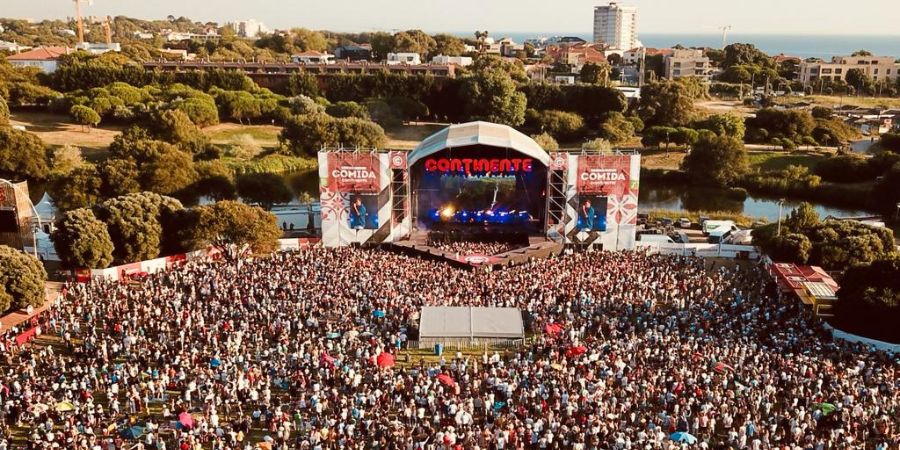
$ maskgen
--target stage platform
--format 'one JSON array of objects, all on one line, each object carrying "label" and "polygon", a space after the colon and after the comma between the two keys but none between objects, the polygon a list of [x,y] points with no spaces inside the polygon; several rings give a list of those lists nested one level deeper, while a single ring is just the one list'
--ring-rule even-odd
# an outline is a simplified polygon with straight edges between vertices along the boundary
[{"label": "stage platform", "polygon": [[417,232],[408,239],[392,243],[388,247],[400,252],[436,258],[458,265],[471,268],[484,267],[493,267],[497,268],[525,263],[537,259],[543,259],[558,255],[563,251],[563,245],[549,240],[543,236],[529,236],[527,245],[524,244],[519,248],[495,255],[471,254],[466,255],[442,250],[428,245],[428,232]]}]

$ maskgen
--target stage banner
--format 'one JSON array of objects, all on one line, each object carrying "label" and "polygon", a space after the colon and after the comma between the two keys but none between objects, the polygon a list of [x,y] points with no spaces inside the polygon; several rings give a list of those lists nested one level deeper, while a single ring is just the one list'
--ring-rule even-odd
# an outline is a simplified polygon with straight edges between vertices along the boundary
[{"label": "stage banner", "polygon": [[379,176],[379,159],[377,154],[369,153],[353,153],[335,152],[328,154],[328,187],[331,192],[345,193],[349,192],[360,193],[378,193],[380,189]]},{"label": "stage banner", "polygon": [[395,151],[389,152],[390,158],[390,168],[394,170],[406,170],[408,165],[407,160],[407,152]]},{"label": "stage banner", "polygon": [[566,170],[568,167],[568,153],[551,153],[550,156],[551,157],[550,170]]},{"label": "stage banner", "polygon": [[578,157],[577,193],[582,194],[595,194],[613,197],[623,197],[631,192],[631,155],[582,155]]}]

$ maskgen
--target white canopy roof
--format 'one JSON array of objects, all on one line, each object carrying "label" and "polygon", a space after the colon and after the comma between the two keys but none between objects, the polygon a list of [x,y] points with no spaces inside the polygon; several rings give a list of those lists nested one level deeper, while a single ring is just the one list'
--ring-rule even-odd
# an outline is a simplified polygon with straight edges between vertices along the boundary
[{"label": "white canopy roof", "polygon": [[508,126],[486,122],[478,121],[452,125],[426,138],[408,155],[408,164],[411,166],[423,158],[448,148],[456,148],[477,145],[481,145],[511,149],[539,161],[545,166],[550,164],[550,155],[543,149],[530,137]]},{"label": "white canopy roof", "polygon": [[54,219],[57,211],[57,209],[53,204],[52,198],[45,192],[43,196],[39,202],[35,204],[35,208],[40,217],[41,221],[50,221]]},{"label": "white canopy roof", "polygon": [[464,337],[481,338],[524,338],[524,327],[521,312],[516,308],[462,307],[423,307],[421,314],[419,331],[422,338],[460,338]]}]

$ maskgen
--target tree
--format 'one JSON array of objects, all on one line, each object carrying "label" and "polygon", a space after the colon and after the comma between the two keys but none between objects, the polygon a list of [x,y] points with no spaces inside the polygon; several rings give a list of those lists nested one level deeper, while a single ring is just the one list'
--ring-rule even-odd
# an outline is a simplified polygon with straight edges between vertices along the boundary
[{"label": "tree", "polygon": [[845,78],[847,84],[857,89],[862,90],[864,87],[872,84],[872,79],[862,69],[856,68],[852,68],[847,71]]},{"label": "tree", "polygon": [[113,244],[106,225],[98,219],[89,208],[80,208],[64,213],[57,221],[53,237],[54,247],[65,265],[69,267],[80,268],[98,269],[107,267],[113,262]]},{"label": "tree", "polygon": [[151,126],[150,130],[153,136],[159,139],[182,148],[192,154],[198,154],[205,150],[209,143],[208,137],[193,123],[185,112],[178,110],[168,110],[152,116]]},{"label": "tree", "polygon": [[840,279],[841,289],[837,292],[838,300],[834,310],[836,318],[841,329],[873,338],[897,342],[900,338],[900,328],[896,327],[900,319],[900,260],[900,256],[895,254],[886,258],[849,268]]},{"label": "tree", "polygon": [[396,33],[393,37],[394,42],[393,47],[395,52],[406,52],[417,53],[424,56],[432,53],[437,45],[435,39],[421,30],[409,30]]},{"label": "tree", "polygon": [[584,64],[580,73],[580,78],[581,82],[591,84],[607,83],[609,79],[609,73],[610,67],[607,65],[602,65],[590,62]]},{"label": "tree", "polygon": [[346,147],[375,148],[382,146],[386,141],[386,137],[382,128],[373,122],[353,117],[337,119],[325,114],[313,114],[301,116],[293,116],[286,121],[279,138],[282,144],[295,154],[313,156],[324,146],[333,146],[342,145]]},{"label": "tree", "polygon": [[888,151],[896,153],[900,153],[900,133],[886,133],[881,136],[879,143],[881,148]]},{"label": "tree", "polygon": [[709,130],[719,136],[730,137],[743,141],[746,129],[744,119],[734,114],[727,113],[725,114],[715,114],[710,116],[704,120],[694,124],[694,128]]},{"label": "tree", "polygon": [[480,120],[512,126],[519,126],[524,122],[526,105],[526,98],[524,94],[517,91],[515,83],[508,73],[490,70],[483,70],[465,78],[463,82],[461,102],[462,101],[470,118]]},{"label": "tree", "polygon": [[278,227],[275,216],[265,210],[234,201],[222,201],[212,205],[196,208],[199,213],[199,223],[196,239],[223,249],[229,245],[233,245],[239,248],[247,244],[254,253],[268,253],[277,249],[281,231]]},{"label": "tree", "polygon": [[44,144],[36,134],[5,127],[0,127],[0,177],[5,178],[20,179],[24,178],[35,179],[45,179],[50,172],[48,164]]},{"label": "tree", "polygon": [[784,224],[788,229],[800,232],[808,231],[821,223],[820,217],[813,206],[809,203],[803,201],[797,208],[793,210],[785,221]]},{"label": "tree", "polygon": [[210,161],[196,164],[197,175],[197,180],[192,187],[191,190],[195,195],[208,197],[216,201],[236,199],[236,188],[231,170],[220,161]]},{"label": "tree", "polygon": [[677,128],[654,126],[645,129],[642,134],[642,145],[646,147],[650,147],[654,146],[659,147],[663,144],[665,144],[667,149],[670,143],[674,142],[674,137],[677,132]]},{"label": "tree", "polygon": [[762,139],[763,135],[760,131],[764,130],[768,141],[774,138],[789,139],[795,142],[802,142],[803,138],[811,135],[816,123],[809,111],[793,110],[781,110],[773,108],[764,108],[756,112],[756,117],[748,118],[746,122],[748,141],[766,143],[766,140]]},{"label": "tree", "polygon": [[302,28],[296,28],[292,30],[293,43],[293,47],[301,52],[312,51],[327,51],[328,43],[324,35],[320,32]]},{"label": "tree", "polygon": [[9,124],[10,115],[10,111],[8,106],[4,98],[0,95],[0,126]]},{"label": "tree", "polygon": [[652,83],[642,88],[642,94],[638,109],[638,115],[647,125],[672,126],[683,126],[689,124],[694,114],[694,107],[693,100],[684,84],[676,82],[669,81]]},{"label": "tree", "polygon": [[54,150],[53,152],[52,161],[53,171],[57,173],[66,173],[84,164],[80,149],[70,144],[66,144],[61,147]]},{"label": "tree", "polygon": [[545,132],[538,135],[532,136],[536,143],[543,149],[548,152],[551,152],[559,150],[559,145],[557,141],[548,133]]},{"label": "tree", "polygon": [[259,118],[261,114],[261,106],[259,100],[250,93],[243,91],[222,91],[216,97],[217,102],[222,110],[223,115],[237,121],[242,125],[244,119],[247,119],[249,124],[253,118]]},{"label": "tree", "polygon": [[734,138],[715,136],[702,136],[697,142],[682,163],[682,168],[697,182],[701,184],[711,184],[721,186],[730,185],[748,170],[748,164],[747,155],[743,143]]},{"label": "tree", "polygon": [[90,164],[86,164],[74,168],[67,172],[56,173],[51,177],[49,188],[56,206],[63,211],[92,206],[100,200],[102,184],[99,174],[95,166]]},{"label": "tree", "polygon": [[326,113],[336,118],[343,118],[354,117],[367,120],[369,119],[368,109],[364,106],[352,101],[346,102],[338,102],[327,107]]},{"label": "tree", "polygon": [[0,245],[0,311],[4,312],[11,308],[25,308],[29,306],[39,307],[46,301],[45,287],[47,276],[46,272],[40,261],[32,256],[7,246]]},{"label": "tree", "polygon": [[565,140],[571,140],[579,138],[583,135],[584,127],[584,120],[578,114],[562,111],[554,110],[538,111],[530,109],[526,113],[526,124],[533,129],[548,133],[558,139]]},{"label": "tree", "polygon": [[99,171],[102,182],[101,194],[105,198],[111,198],[141,191],[140,178],[140,173],[138,169],[138,165],[134,160],[128,159],[117,159],[114,158],[105,160],[99,167]]},{"label": "tree", "polygon": [[172,195],[184,189],[196,181],[197,175],[190,155],[184,152],[175,150],[161,155],[152,162],[145,164],[141,167],[141,185],[154,192],[166,195]]},{"label": "tree", "polygon": [[82,126],[82,131],[88,131],[93,127],[99,124],[101,120],[100,115],[92,109],[81,105],[76,105],[71,108],[69,112],[74,121]]},{"label": "tree", "polygon": [[465,42],[461,39],[448,34],[439,34],[434,36],[435,44],[434,55],[459,56],[465,53]]},{"label": "tree", "polygon": [[617,112],[612,112],[606,117],[601,126],[600,136],[614,145],[624,143],[628,141],[634,136],[635,131],[633,123],[621,113]]},{"label": "tree", "polygon": [[744,65],[770,67],[775,66],[772,60],[768,55],[757,49],[753,44],[735,43],[725,47],[725,53],[722,65],[723,68],[728,68],[737,65]]},{"label": "tree", "polygon": [[291,95],[295,96],[302,95],[312,98],[317,97],[320,95],[317,77],[312,74],[304,72],[291,74],[288,80],[288,89]]},{"label": "tree", "polygon": [[779,236],[774,237],[768,250],[769,256],[775,261],[792,261],[801,264],[805,264],[809,258],[812,247],[810,240],[805,235],[796,233],[786,233]]},{"label": "tree", "polygon": [[855,57],[860,56],[865,56],[863,57],[869,56],[873,56],[873,54],[865,49],[862,49],[857,51],[853,52],[851,56]]},{"label": "tree", "polygon": [[267,210],[271,210],[273,205],[287,203],[292,200],[293,194],[284,181],[282,177],[276,174],[266,173],[259,173],[257,174],[249,174],[238,177],[237,182],[237,192],[246,201],[259,204]]},{"label": "tree", "polygon": [[172,198],[148,192],[140,192],[110,199],[96,206],[94,210],[97,217],[106,224],[114,246],[114,253],[115,261],[122,263],[136,262],[155,258],[160,254],[163,232],[161,221],[162,216],[183,209],[181,203]]}]

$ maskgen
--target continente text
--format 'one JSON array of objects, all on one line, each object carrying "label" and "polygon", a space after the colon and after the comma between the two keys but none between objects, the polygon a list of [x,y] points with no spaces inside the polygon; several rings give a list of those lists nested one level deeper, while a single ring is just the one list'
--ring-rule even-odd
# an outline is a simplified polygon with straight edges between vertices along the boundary
[{"label": "continente text", "polygon": [[493,159],[453,158],[439,158],[425,160],[425,170],[428,172],[453,172],[476,173],[500,173],[523,172],[533,172],[533,159],[529,158]]}]

